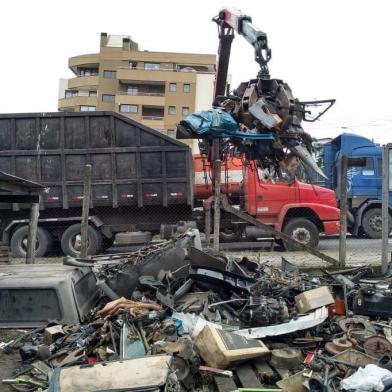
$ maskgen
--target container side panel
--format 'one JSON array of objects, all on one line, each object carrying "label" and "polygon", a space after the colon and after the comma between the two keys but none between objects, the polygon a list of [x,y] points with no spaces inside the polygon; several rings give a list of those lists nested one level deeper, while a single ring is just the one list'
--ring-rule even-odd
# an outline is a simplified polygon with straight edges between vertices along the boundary
[{"label": "container side panel", "polygon": [[67,188],[67,193],[69,204],[75,206],[75,205],[80,206],[83,199],[83,185],[69,185]]},{"label": "container side panel", "polygon": [[111,205],[112,203],[113,196],[112,195],[112,188],[111,184],[97,184],[92,186],[92,197],[94,202],[94,206],[99,205]]},{"label": "container side panel", "polygon": [[137,133],[138,131],[136,127],[132,125],[118,119],[115,119],[115,145],[118,147],[135,147],[137,144]]},{"label": "container side panel", "polygon": [[41,159],[41,177],[42,181],[47,182],[53,181],[54,182],[61,180],[61,160],[59,155],[49,155],[47,156],[42,156]]},{"label": "container side panel", "polygon": [[165,145],[165,140],[161,138],[157,135],[155,135],[144,130],[141,130],[141,134],[140,136],[141,142],[141,146],[158,146]]},{"label": "container side panel", "polygon": [[76,117],[66,117],[65,122],[64,129],[65,133],[64,137],[65,141],[65,149],[80,149],[87,148],[87,141],[84,118]]},{"label": "container side panel", "polygon": [[141,162],[141,174],[142,178],[160,178],[162,175],[162,171],[161,152],[145,152],[140,154]]},{"label": "container side panel", "polygon": [[42,118],[40,122],[41,122],[40,127],[40,147],[43,149],[60,149],[60,118]]},{"label": "container side panel", "polygon": [[185,204],[187,200],[187,184],[184,182],[179,182],[177,183],[168,183],[167,185],[168,203],[171,204]]},{"label": "container side panel", "polygon": [[136,158],[136,153],[117,153],[116,156],[116,173],[117,179],[126,179],[128,178],[133,179],[137,177]]},{"label": "container side panel", "polygon": [[162,203],[162,184],[160,183],[143,183],[142,186],[143,201],[144,205],[161,205]]},{"label": "container side panel", "polygon": [[180,177],[187,178],[188,174],[187,171],[186,160],[187,156],[186,152],[180,151],[176,152],[166,152],[166,174],[168,178],[176,178]]},{"label": "container side panel", "polygon": [[119,184],[118,187],[118,204],[121,205],[136,205],[137,203],[137,184]]},{"label": "container side panel", "polygon": [[38,177],[37,175],[37,171],[36,156],[17,156],[15,159],[15,175],[32,181],[37,181]]},{"label": "container side panel", "polygon": [[3,172],[12,174],[11,171],[11,157],[0,157],[0,171],[4,171]]},{"label": "container side panel", "polygon": [[69,155],[67,156],[66,157],[66,179],[69,180],[82,180],[83,178],[84,171],[84,167],[86,163],[86,156],[84,155]]},{"label": "container side panel", "polygon": [[111,168],[111,155],[109,154],[92,154],[91,156],[92,174],[92,179],[95,180],[103,180],[108,179],[109,181],[112,177]]},{"label": "container side panel", "polygon": [[0,150],[9,150],[12,148],[11,139],[11,120],[9,119],[4,119],[0,120]]},{"label": "container side panel", "polygon": [[101,116],[95,117],[90,118],[90,144],[92,148],[107,148],[111,146],[111,142],[112,136],[110,126],[110,118],[107,116]]},{"label": "container side panel", "polygon": [[28,119],[16,119],[16,132],[15,136],[16,142],[16,149],[23,150],[39,150],[39,146],[37,143],[37,136],[35,124],[36,122],[35,118]]},{"label": "container side panel", "polygon": [[60,186],[49,186],[48,191],[43,193],[43,198],[46,207],[60,207],[62,204],[62,187]]}]

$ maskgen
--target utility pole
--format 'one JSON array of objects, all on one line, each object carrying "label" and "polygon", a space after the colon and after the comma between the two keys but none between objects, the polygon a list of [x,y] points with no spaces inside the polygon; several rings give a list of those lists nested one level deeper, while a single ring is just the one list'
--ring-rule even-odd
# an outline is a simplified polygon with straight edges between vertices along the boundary
[{"label": "utility pole", "polygon": [[88,227],[89,213],[90,203],[91,185],[92,167],[90,164],[86,164],[84,170],[84,180],[83,203],[82,210],[81,233],[81,248],[79,258],[87,258],[88,240]]},{"label": "utility pole", "polygon": [[340,175],[340,224],[339,247],[339,267],[344,267],[346,262],[346,246],[347,224],[347,178],[348,160],[348,156],[341,156]]},{"label": "utility pole", "polygon": [[26,257],[26,264],[33,264],[35,260],[35,255],[37,236],[37,230],[39,214],[40,196],[38,196],[38,202],[32,203],[30,215],[27,244]]},{"label": "utility pole", "polygon": [[389,234],[389,164],[390,146],[386,144],[383,148],[382,173],[382,255],[381,270],[382,274],[386,274],[388,270],[388,254],[389,246],[388,242]]}]

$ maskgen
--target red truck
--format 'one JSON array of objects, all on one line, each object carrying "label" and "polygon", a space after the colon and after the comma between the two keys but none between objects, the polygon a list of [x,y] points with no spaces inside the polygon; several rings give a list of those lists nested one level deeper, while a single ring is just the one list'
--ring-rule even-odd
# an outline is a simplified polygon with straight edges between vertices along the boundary
[{"label": "red truck", "polygon": [[[283,181],[272,182],[271,180],[263,181],[259,171],[250,165],[244,165],[242,160],[238,158],[229,158],[222,166],[222,190],[227,193],[231,200],[240,205],[241,209],[265,223],[305,244],[316,247],[318,243],[320,233],[331,235],[339,233],[339,226],[340,212],[337,206],[334,191],[325,188],[304,183],[295,179],[287,182]],[[250,239],[262,237],[266,235],[261,229],[246,224],[223,214],[221,239],[225,241],[236,241],[243,237]],[[194,158],[195,178],[195,199],[203,199],[209,197],[212,193],[210,165],[197,154]],[[294,250],[290,244],[285,244],[286,250]]]}]

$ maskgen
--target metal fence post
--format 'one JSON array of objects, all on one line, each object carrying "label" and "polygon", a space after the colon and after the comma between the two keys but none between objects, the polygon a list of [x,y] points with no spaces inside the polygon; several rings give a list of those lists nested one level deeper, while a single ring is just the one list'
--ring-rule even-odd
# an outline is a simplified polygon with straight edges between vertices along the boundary
[{"label": "metal fence post", "polygon": [[84,180],[83,203],[82,210],[81,233],[81,243],[80,258],[87,258],[88,240],[88,223],[90,202],[91,186],[91,181],[92,167],[90,164],[86,164],[84,172]]},{"label": "metal fence post", "polygon": [[346,156],[341,156],[340,177],[340,224],[339,247],[339,267],[344,267],[346,262],[346,247],[347,225],[347,179],[348,157]]},{"label": "metal fence post", "polygon": [[40,196],[38,198],[38,202],[32,203],[30,215],[28,234],[26,254],[26,264],[33,264],[35,259],[35,255],[37,235],[37,230],[39,214]]},{"label": "metal fence post", "polygon": [[221,172],[220,149],[220,139],[216,137],[213,141],[214,166],[214,191],[215,189],[214,196],[214,234],[213,239],[214,243],[213,244],[214,250],[219,251],[219,245],[220,223],[220,219],[221,213],[220,208],[221,186]]},{"label": "metal fence post", "polygon": [[387,144],[383,149],[382,172],[382,251],[381,270],[382,274],[386,274],[388,270],[388,253],[389,221],[389,152],[390,148]]}]

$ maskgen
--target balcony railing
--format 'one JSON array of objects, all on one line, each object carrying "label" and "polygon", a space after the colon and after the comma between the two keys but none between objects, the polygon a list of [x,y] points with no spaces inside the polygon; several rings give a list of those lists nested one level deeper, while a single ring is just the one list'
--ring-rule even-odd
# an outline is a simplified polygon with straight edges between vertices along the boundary
[{"label": "balcony railing", "polygon": [[126,91],[119,91],[116,93],[120,95],[133,96],[151,96],[164,97],[165,94],[163,93],[156,93],[154,92],[150,93],[144,92],[130,93]]},{"label": "balcony railing", "polygon": [[99,76],[99,75],[98,71],[97,73],[83,74],[77,74],[76,77],[86,77],[95,76]]},{"label": "balcony railing", "polygon": [[166,72],[181,72],[190,73],[195,72],[193,73],[209,74],[213,74],[216,72],[212,71],[198,71],[189,66],[189,68],[175,69],[162,68],[156,69],[147,69],[143,67],[132,67],[120,66],[116,68],[119,69],[124,69],[132,71],[132,70],[141,71],[146,71],[157,72],[161,71]]},{"label": "balcony railing", "polygon": [[142,119],[145,120],[162,120],[165,118],[162,116],[146,116],[142,115]]}]

